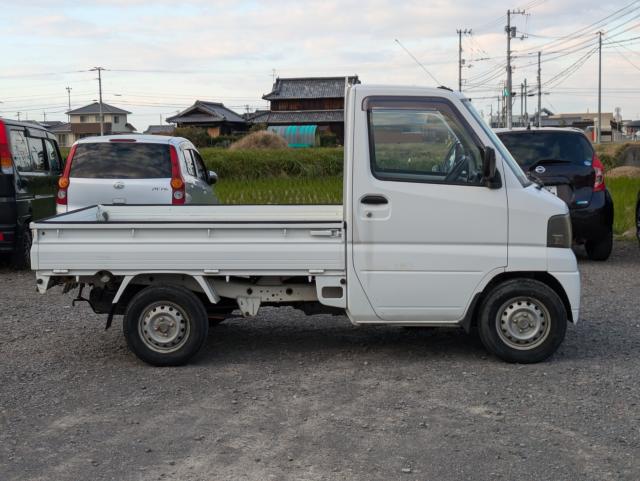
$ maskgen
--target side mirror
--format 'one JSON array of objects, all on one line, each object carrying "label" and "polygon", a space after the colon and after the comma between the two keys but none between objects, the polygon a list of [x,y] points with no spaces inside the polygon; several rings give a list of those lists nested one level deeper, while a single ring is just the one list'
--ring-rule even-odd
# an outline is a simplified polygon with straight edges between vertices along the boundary
[{"label": "side mirror", "polygon": [[488,146],[484,148],[483,155],[483,180],[486,186],[491,189],[496,189],[501,187],[501,181],[499,173],[496,167],[496,156],[494,148]]},{"label": "side mirror", "polygon": [[208,181],[209,185],[217,184],[218,178],[217,174],[213,171],[208,171]]}]

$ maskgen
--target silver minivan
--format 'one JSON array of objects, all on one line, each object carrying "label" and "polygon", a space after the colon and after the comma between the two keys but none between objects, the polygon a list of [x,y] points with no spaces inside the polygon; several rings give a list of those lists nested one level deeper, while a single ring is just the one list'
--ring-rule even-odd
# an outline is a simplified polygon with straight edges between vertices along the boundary
[{"label": "silver minivan", "polygon": [[99,137],[90,137],[79,140],[72,147],[63,173],[58,182],[57,213],[62,213],[97,204],[218,204],[212,186],[217,180],[216,173],[207,170],[201,156],[193,144],[185,138],[177,137],[146,135],[126,136],[115,135]]}]

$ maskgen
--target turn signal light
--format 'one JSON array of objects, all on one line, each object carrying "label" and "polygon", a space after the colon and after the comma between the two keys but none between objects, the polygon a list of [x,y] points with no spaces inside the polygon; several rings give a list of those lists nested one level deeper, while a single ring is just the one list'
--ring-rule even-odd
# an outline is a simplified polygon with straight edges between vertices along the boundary
[{"label": "turn signal light", "polygon": [[170,156],[172,172],[172,178],[170,182],[172,189],[172,205],[183,205],[186,199],[185,186],[181,173],[180,164],[177,150],[172,144],[170,147]]},{"label": "turn signal light", "polygon": [[67,189],[70,183],[69,179],[65,177],[61,177],[58,182],[58,187],[61,189]]},{"label": "turn signal light", "polygon": [[9,148],[7,135],[6,130],[4,123],[0,120],[0,168],[3,173],[9,174],[13,172],[13,165],[11,155]]},{"label": "turn signal light", "polygon": [[592,163],[595,173],[595,177],[594,184],[593,188],[594,192],[597,192],[605,190],[605,180],[604,167],[602,163],[598,157],[596,153],[593,153]]}]

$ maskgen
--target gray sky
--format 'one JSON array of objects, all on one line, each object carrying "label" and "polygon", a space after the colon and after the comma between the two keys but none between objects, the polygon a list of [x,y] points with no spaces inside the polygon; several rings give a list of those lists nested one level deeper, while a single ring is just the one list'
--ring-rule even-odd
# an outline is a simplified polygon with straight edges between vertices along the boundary
[{"label": "gray sky", "polygon": [[[294,1],[144,0],[26,0],[21,2],[1,0],[2,64],[0,79],[0,115],[14,118],[17,111],[31,119],[65,119],[68,85],[72,88],[72,108],[97,100],[97,81],[88,68],[98,65],[111,70],[104,72],[104,101],[134,112],[129,121],[140,131],[191,104],[195,99],[221,101],[238,112],[268,105],[260,97],[271,89],[273,70],[281,77],[358,74],[364,83],[433,85],[433,81],[396,42],[396,38],[422,62],[441,84],[457,88],[457,29],[473,29],[473,35],[463,39],[468,94],[485,114],[497,106],[497,97],[505,77],[506,45],[506,10],[524,6],[528,14],[513,16],[519,34],[529,33],[528,39],[514,39],[514,91],[526,77],[529,85],[536,84],[536,50],[543,49],[543,106],[556,112],[597,111],[597,73],[596,30],[603,29],[603,111],[610,112],[620,106],[625,119],[640,119],[640,36],[640,1],[534,0],[520,4],[494,0],[477,1],[351,0]],[[531,97],[528,110],[533,113],[536,100]],[[513,112],[520,112],[518,100]]]}]

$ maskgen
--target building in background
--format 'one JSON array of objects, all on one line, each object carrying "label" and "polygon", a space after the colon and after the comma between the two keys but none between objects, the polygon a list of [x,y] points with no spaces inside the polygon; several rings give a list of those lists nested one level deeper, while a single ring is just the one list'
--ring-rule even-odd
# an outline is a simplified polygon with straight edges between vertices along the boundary
[{"label": "building in background", "polygon": [[149,125],[147,129],[142,133],[148,135],[158,135],[173,136],[175,129],[175,125]]},{"label": "building in background", "polygon": [[239,132],[243,132],[247,130],[248,124],[246,120],[235,112],[227,108],[222,103],[210,102],[197,100],[193,105],[174,116],[167,118],[166,121],[174,124],[178,127],[196,127],[205,129],[210,137],[214,138],[223,135],[228,135]]},{"label": "building in background", "polygon": [[316,126],[320,135],[326,132],[330,132],[335,135],[339,144],[344,144],[344,95],[346,86],[361,83],[356,74],[355,76],[335,77],[277,78],[271,92],[262,97],[270,102],[270,110],[253,116],[250,121],[254,124],[265,124],[270,127],[291,127],[290,131],[296,131],[295,127],[304,126]]},{"label": "building in background", "polygon": [[[100,135],[100,105],[97,101],[93,103],[65,113],[69,116],[70,122],[66,123],[58,122],[48,127],[51,132],[55,134],[61,147],[69,147],[76,141],[85,137]],[[123,134],[129,134],[136,131],[135,127],[129,123],[127,116],[132,113],[102,102],[103,128],[104,135]]]}]

